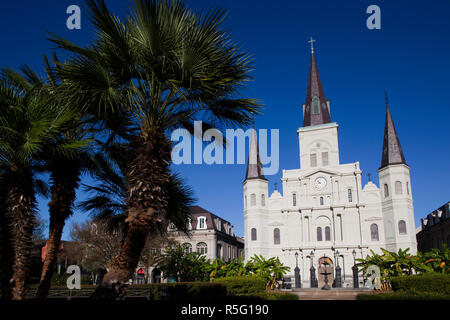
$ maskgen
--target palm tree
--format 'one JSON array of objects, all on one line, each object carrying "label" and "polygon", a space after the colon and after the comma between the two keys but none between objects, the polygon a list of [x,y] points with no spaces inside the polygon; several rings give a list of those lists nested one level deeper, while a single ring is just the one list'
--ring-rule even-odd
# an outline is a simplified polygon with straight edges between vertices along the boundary
[{"label": "palm tree", "polygon": [[[84,185],[84,190],[92,196],[79,203],[78,207],[84,211],[89,213],[97,220],[105,222],[110,232],[120,230],[124,237],[121,242],[125,242],[127,232],[126,193],[128,188],[125,173],[127,169],[126,155],[129,150],[129,145],[116,143],[104,148],[102,153],[95,154],[90,164],[89,170],[97,182],[97,185]],[[170,173],[169,184],[165,186],[168,198],[167,205],[163,211],[164,215],[150,227],[149,236],[161,236],[166,234],[168,223],[173,223],[178,230],[188,235],[187,223],[187,219],[191,217],[189,208],[195,201],[192,190],[184,184],[183,180],[176,173]],[[92,298],[104,298],[106,294],[109,297],[111,293],[106,290],[101,290]]]},{"label": "palm tree", "polygon": [[[6,207],[5,205],[6,197],[5,197],[7,188],[5,178],[5,168],[0,168],[0,300],[9,300],[11,295],[9,282],[11,278],[12,274],[12,262],[13,250],[11,241],[10,226],[10,222],[6,214]],[[0,91],[2,88],[0,86]]]},{"label": "palm tree", "polygon": [[[29,87],[25,78],[11,76],[12,72],[3,72],[1,76],[0,92],[0,167],[4,168],[4,182],[7,187],[5,194],[6,198],[4,204],[6,216],[10,223],[14,249],[13,268],[11,283],[12,298],[16,300],[23,299],[25,292],[25,286],[28,274],[36,205],[35,189],[36,183],[33,172],[43,148],[66,128],[73,115],[68,109],[57,107],[50,96],[44,93],[38,88]],[[27,76],[28,67],[21,68]]]},{"label": "palm tree", "polygon": [[246,82],[250,80],[251,57],[240,49],[222,28],[225,12],[218,10],[198,15],[191,11],[180,1],[134,0],[131,15],[123,22],[108,10],[103,0],[87,0],[91,20],[96,28],[97,39],[86,49],[53,35],[51,40],[60,47],[74,53],[72,60],[61,68],[60,75],[66,88],[68,97],[111,123],[119,123],[123,113],[131,114],[130,139],[130,148],[126,176],[127,184],[127,232],[122,251],[112,262],[102,284],[106,288],[115,288],[117,295],[137,266],[139,256],[152,225],[159,220],[168,204],[169,166],[171,155],[171,143],[168,137],[170,130],[181,126],[192,129],[193,120],[202,119],[205,127],[218,127],[226,125],[250,125],[258,112],[259,106],[255,100],[241,97],[241,92]]}]

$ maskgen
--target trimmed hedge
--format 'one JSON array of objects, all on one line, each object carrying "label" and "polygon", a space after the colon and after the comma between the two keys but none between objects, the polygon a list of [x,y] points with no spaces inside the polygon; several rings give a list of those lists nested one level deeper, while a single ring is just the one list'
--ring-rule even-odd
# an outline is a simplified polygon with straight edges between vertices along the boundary
[{"label": "trimmed hedge", "polygon": [[258,295],[266,293],[266,280],[262,278],[253,276],[244,276],[242,277],[227,277],[214,279],[211,283],[221,284],[225,286],[227,291],[227,295]]},{"label": "trimmed hedge", "polygon": [[184,282],[180,283],[160,284],[151,284],[144,287],[149,290],[149,300],[177,300],[194,299],[209,300],[222,299],[227,296],[227,289],[225,285],[217,283],[201,282]]},{"label": "trimmed hedge", "polygon": [[396,292],[390,293],[368,294],[358,294],[356,298],[358,300],[450,300],[450,295],[444,295],[436,293],[424,293],[426,292],[418,293],[399,291]]},{"label": "trimmed hedge", "polygon": [[427,273],[429,274],[399,276],[392,279],[391,283],[393,291],[399,291],[416,293],[431,293],[445,295],[450,295],[450,274],[434,273]]}]

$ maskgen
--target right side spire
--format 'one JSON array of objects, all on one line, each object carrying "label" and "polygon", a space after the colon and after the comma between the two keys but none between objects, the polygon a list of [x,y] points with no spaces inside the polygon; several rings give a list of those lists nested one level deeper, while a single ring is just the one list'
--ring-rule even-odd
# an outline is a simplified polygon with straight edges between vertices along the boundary
[{"label": "right side spire", "polygon": [[386,112],[383,145],[381,166],[380,169],[392,164],[406,164],[405,158],[399,140],[389,108],[389,103],[387,93],[385,93]]}]

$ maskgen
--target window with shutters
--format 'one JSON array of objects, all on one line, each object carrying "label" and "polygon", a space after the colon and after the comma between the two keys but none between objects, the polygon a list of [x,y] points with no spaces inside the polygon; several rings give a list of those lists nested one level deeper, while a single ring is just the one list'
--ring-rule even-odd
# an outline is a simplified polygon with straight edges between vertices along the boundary
[{"label": "window with shutters", "polygon": [[256,194],[251,194],[250,197],[251,206],[256,206]]},{"label": "window with shutters", "polygon": [[329,163],[328,158],[328,152],[322,152],[322,165],[324,166],[328,166]]},{"label": "window with shutters", "polygon": [[311,167],[316,167],[317,165],[317,157],[316,153],[311,153],[310,156],[310,161]]},{"label": "window with shutters", "polygon": [[404,220],[400,220],[398,223],[399,234],[402,235],[408,234],[407,233],[406,226],[406,222]]},{"label": "window with shutters", "polygon": [[395,184],[395,191],[396,195],[401,195],[402,193],[402,183],[400,181],[396,181]]},{"label": "window with shutters", "polygon": [[203,242],[199,242],[197,245],[197,252],[201,254],[207,254],[207,244]]},{"label": "window with shutters", "polygon": [[251,239],[252,241],[256,241],[257,239],[257,232],[256,228],[252,228],[251,231]]},{"label": "window with shutters", "polygon": [[379,241],[379,237],[378,226],[377,224],[371,224],[370,228],[371,236],[371,240],[374,241]]},{"label": "window with shutters", "polygon": [[325,241],[330,241],[331,239],[331,231],[329,226],[326,226],[325,229]]},{"label": "window with shutters", "polygon": [[384,184],[384,194],[385,198],[389,197],[389,188],[387,184]]},{"label": "window with shutters", "polygon": [[274,234],[274,244],[280,244],[280,230],[279,228],[275,228],[273,232]]},{"label": "window with shutters", "polygon": [[322,241],[322,229],[321,227],[317,227],[317,241]]}]

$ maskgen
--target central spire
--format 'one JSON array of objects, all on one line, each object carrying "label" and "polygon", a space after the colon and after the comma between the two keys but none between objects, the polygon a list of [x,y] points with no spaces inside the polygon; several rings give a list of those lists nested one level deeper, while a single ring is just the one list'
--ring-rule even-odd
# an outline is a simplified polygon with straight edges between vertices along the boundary
[{"label": "central spire", "polygon": [[311,57],[309,73],[307,93],[306,96],[306,100],[303,107],[303,127],[329,123],[331,122],[331,118],[328,105],[327,100],[325,96],[320,77],[314,53],[313,42],[316,40],[311,39],[309,42],[311,43]]}]

